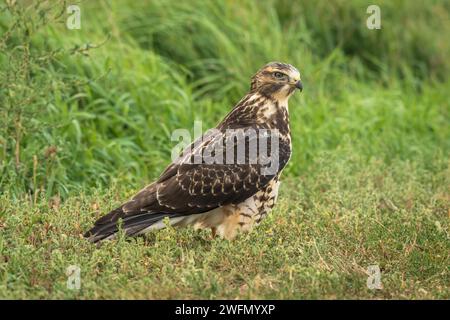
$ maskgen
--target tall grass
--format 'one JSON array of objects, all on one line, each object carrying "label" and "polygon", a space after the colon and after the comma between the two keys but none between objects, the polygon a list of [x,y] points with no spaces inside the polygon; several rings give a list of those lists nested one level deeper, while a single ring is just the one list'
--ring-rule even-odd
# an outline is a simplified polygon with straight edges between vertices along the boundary
[{"label": "tall grass", "polygon": [[[368,30],[365,25],[366,8],[373,1],[287,1],[217,0],[80,1],[82,30],[70,30],[65,27],[67,1],[6,1],[0,2],[0,298],[189,298],[270,299],[335,298],[428,299],[449,297],[449,235],[450,75],[450,6],[448,1],[377,1],[381,8],[382,30]],[[284,174],[279,201],[272,214],[251,234],[242,235],[232,242],[209,238],[209,232],[168,228],[137,239],[106,242],[100,248],[90,245],[82,236],[95,220],[156,177],[170,160],[172,129],[192,127],[195,120],[203,120],[203,130],[215,125],[248,90],[251,75],[264,64],[278,59],[293,64],[301,70],[305,89],[289,101],[294,154]],[[367,290],[367,266],[376,264],[381,268],[383,290]],[[67,288],[65,270],[70,265],[81,266],[82,286],[78,291]]]},{"label": "tall grass", "polygon": [[305,85],[304,94],[292,98],[291,109],[294,154],[286,173],[294,178],[307,171],[318,153],[344,148],[369,159],[374,158],[389,162],[395,159],[411,160],[430,170],[437,170],[437,159],[447,158],[450,150],[449,105],[450,4],[445,1],[416,2],[410,1],[381,1],[382,30],[370,30],[365,27],[367,1],[296,1],[117,1],[79,2],[82,12],[82,30],[65,29],[65,2],[4,2],[0,8],[0,191],[18,195],[23,193],[66,196],[87,187],[102,187],[111,183],[140,185],[155,177],[169,161],[171,148],[170,133],[175,128],[191,128],[195,119],[203,120],[205,129],[216,124],[248,89],[250,76],[262,65],[273,60],[287,61],[301,69]]}]

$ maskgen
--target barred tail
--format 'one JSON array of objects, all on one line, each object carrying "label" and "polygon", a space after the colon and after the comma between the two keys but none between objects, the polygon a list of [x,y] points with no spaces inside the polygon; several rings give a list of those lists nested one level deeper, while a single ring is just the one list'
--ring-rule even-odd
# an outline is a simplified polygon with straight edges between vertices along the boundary
[{"label": "barred tail", "polygon": [[180,219],[171,219],[179,217],[182,215],[175,213],[140,213],[132,214],[123,212],[122,207],[120,207],[97,220],[93,228],[92,228],[83,235],[91,242],[96,243],[103,240],[113,239],[121,228],[124,231],[126,236],[133,236],[145,233],[147,231],[160,229],[164,227],[163,219],[167,217],[171,220],[171,225]]}]

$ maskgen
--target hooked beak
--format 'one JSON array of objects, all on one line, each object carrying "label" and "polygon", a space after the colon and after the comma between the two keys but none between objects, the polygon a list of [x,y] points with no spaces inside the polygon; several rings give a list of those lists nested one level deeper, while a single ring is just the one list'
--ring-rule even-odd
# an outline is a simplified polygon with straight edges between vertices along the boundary
[{"label": "hooked beak", "polygon": [[303,85],[301,81],[299,80],[295,83],[295,87],[301,91],[303,90]]}]

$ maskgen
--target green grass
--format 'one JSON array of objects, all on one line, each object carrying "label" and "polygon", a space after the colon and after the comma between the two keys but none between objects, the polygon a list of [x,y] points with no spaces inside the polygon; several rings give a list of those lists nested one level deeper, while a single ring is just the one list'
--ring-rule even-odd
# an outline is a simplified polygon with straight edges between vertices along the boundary
[{"label": "green grass", "polygon": [[[226,1],[206,2],[196,1],[82,1],[82,30],[68,30],[64,27],[65,15],[58,17],[61,7],[47,1],[24,10],[0,2],[0,298],[288,298],[397,298],[404,299],[449,298],[450,142],[450,45],[449,2],[379,1],[382,12],[382,30],[376,31],[365,28],[367,1],[302,1]],[[203,120],[203,130],[215,125],[248,90],[250,77],[261,66],[271,60],[287,61],[300,69],[306,90],[291,99],[290,108],[294,152],[284,173],[279,203],[270,217],[252,233],[230,242],[211,238],[209,232],[169,228],[138,239],[107,242],[98,248],[86,242],[81,236],[99,216],[112,209],[159,175],[170,160],[172,130],[180,128],[192,129],[194,120]],[[70,264],[81,267],[81,291],[67,290],[65,271]],[[368,265],[381,266],[383,289],[373,291],[366,287]]]},{"label": "green grass", "polygon": [[[106,242],[98,248],[86,242],[81,235],[91,224],[94,218],[118,204],[134,191],[116,185],[108,189],[72,197],[63,203],[55,199],[37,201],[27,198],[14,200],[8,195],[3,196],[0,203],[5,212],[2,221],[2,239],[0,243],[3,255],[0,297],[16,298],[148,298],[155,299],[178,298],[257,298],[280,299],[329,298],[404,298],[424,299],[449,297],[449,260],[448,186],[450,182],[450,173],[445,162],[437,161],[442,170],[436,176],[408,161],[397,161],[388,166],[378,159],[368,163],[357,156],[348,156],[348,150],[340,150],[331,154],[318,155],[311,171],[285,181],[281,189],[280,202],[270,217],[251,234],[241,236],[232,242],[219,239],[212,240],[209,232],[190,229],[166,229],[138,239]],[[67,290],[65,271],[69,265],[78,265],[81,269],[81,291]],[[379,265],[381,269],[383,290],[369,290],[366,286],[368,265]]]}]

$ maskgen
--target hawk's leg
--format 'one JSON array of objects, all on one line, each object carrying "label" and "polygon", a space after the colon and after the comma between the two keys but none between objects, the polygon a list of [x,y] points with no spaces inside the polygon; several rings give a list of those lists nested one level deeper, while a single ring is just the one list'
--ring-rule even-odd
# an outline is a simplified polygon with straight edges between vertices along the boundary
[{"label": "hawk's leg", "polygon": [[217,229],[216,227],[211,227],[212,235],[213,240],[215,237],[216,239]]}]

